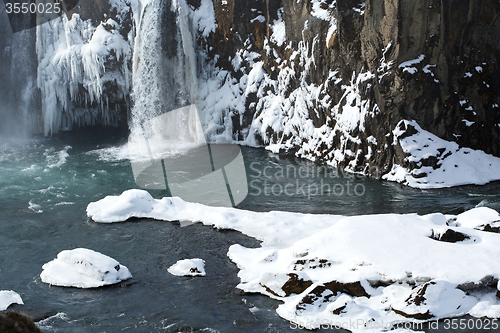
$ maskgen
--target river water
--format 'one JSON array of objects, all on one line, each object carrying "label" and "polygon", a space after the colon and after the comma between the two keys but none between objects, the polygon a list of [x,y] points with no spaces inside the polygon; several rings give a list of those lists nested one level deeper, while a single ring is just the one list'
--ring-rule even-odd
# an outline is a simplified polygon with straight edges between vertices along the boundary
[{"label": "river water", "polygon": [[[125,134],[111,129],[95,129],[62,134],[54,137],[12,140],[0,139],[0,290],[14,290],[22,296],[25,305],[10,307],[38,317],[49,317],[38,324],[44,332],[175,332],[183,331],[222,332],[290,332],[290,324],[277,316],[275,309],[280,303],[261,295],[244,295],[236,289],[238,268],[225,256],[229,246],[236,243],[249,247],[259,247],[258,241],[234,231],[219,231],[197,224],[182,227],[177,223],[137,219],[115,224],[97,224],[86,218],[86,205],[109,195],[117,195],[130,188],[137,188],[128,159],[117,159],[115,154],[126,141]],[[500,210],[500,182],[482,186],[467,186],[435,190],[416,190],[396,184],[343,174],[332,168],[322,168],[312,163],[289,157],[281,157],[260,149],[242,147],[249,184],[249,195],[237,208],[259,211],[281,210],[308,213],[325,213],[349,215],[384,213],[456,213],[479,204]],[[134,277],[122,285],[86,290],[70,288],[53,287],[41,282],[39,275],[43,264],[53,259],[61,250],[84,247],[109,255],[128,267]],[[197,257],[205,259],[207,275],[200,278],[176,277],[169,274],[166,269],[178,260]],[[156,199],[165,196],[165,190],[149,191]]]}]

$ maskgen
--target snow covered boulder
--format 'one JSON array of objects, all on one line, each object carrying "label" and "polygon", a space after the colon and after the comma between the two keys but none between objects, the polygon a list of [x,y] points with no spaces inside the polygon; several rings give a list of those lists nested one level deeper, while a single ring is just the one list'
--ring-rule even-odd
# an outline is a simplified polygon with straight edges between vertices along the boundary
[{"label": "snow covered boulder", "polygon": [[2,290],[4,291],[0,291],[0,311],[6,310],[10,305],[15,303],[18,304],[22,305],[24,304],[20,295],[15,292],[11,290],[10,291]]},{"label": "snow covered boulder", "polygon": [[206,262],[202,259],[194,258],[196,259],[188,259],[180,260],[166,270],[171,274],[177,276],[205,276],[206,274],[204,267]]},{"label": "snow covered boulder", "polygon": [[409,295],[403,297],[398,301],[392,303],[391,307],[394,312],[407,318],[412,318],[422,320],[427,320],[433,318],[453,317],[463,315],[469,312],[478,301],[474,297],[466,295],[463,291],[456,288],[453,284],[443,281],[431,281],[415,287],[411,291]]},{"label": "snow covered boulder", "polygon": [[122,265],[114,259],[98,252],[83,248],[62,251],[58,254],[57,258],[43,265],[43,270],[40,276],[42,281],[49,284],[59,286],[83,288],[92,288],[115,284],[133,277],[126,266]]}]

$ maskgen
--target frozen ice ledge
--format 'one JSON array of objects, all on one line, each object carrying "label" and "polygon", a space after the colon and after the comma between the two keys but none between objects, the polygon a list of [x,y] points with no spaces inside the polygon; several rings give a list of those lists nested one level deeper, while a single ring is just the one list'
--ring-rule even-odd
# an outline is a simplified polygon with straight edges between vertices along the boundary
[{"label": "frozen ice ledge", "polygon": [[401,323],[434,321],[441,318],[451,318],[468,314],[477,318],[500,318],[500,292],[497,285],[500,277],[500,262],[496,259],[500,254],[500,214],[496,211],[487,207],[475,208],[458,215],[432,214],[421,216],[414,214],[390,214],[351,216],[317,215],[282,212],[253,212],[229,208],[215,208],[187,202],[175,197],[157,200],[144,190],[128,190],[117,196],[109,196],[88,205],[87,213],[95,222],[108,223],[121,222],[133,217],[170,221],[187,220],[222,229],[234,229],[262,241],[261,248],[246,248],[236,243],[229,248],[228,257],[239,267],[240,289],[253,293],[260,293],[281,301],[276,313],[295,325],[307,328],[317,328],[321,324],[330,323],[354,332],[365,331],[379,332],[385,329],[403,327]]}]

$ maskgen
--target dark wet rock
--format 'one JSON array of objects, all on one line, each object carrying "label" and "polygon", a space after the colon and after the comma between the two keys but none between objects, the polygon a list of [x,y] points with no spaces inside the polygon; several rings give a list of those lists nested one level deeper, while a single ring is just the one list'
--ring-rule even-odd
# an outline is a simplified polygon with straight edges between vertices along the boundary
[{"label": "dark wet rock", "polygon": [[306,309],[310,305],[318,306],[318,303],[327,303],[334,299],[336,295],[332,291],[328,289],[324,286],[317,286],[301,299],[301,300],[296,306],[296,311],[302,311]]},{"label": "dark wet rock", "polygon": [[433,229],[431,237],[430,238],[440,241],[454,243],[463,241],[470,238],[471,237],[467,235],[460,232],[455,231],[451,229],[447,229],[444,233],[440,234],[435,234]]},{"label": "dark wet rock", "polygon": [[0,313],[0,332],[5,333],[39,333],[43,332],[35,325],[33,318],[21,312],[8,311],[6,312]]},{"label": "dark wet rock", "polygon": [[333,314],[336,315],[340,315],[344,309],[345,309],[347,305],[344,305],[332,311]]},{"label": "dark wet rock", "polygon": [[392,308],[391,308],[394,312],[406,318],[411,318],[421,320],[426,320],[431,319],[435,316],[431,315],[428,309],[425,313],[414,313],[412,314],[406,313],[403,311]]},{"label": "dark wet rock", "polygon": [[285,274],[288,278],[284,284],[277,291],[276,287],[272,287],[261,281],[260,284],[263,287],[270,293],[276,296],[284,297],[288,296],[292,294],[299,294],[306,290],[306,289],[312,285],[312,281],[305,275],[300,275],[292,273]]},{"label": "dark wet rock", "polygon": [[292,294],[300,294],[312,285],[312,281],[310,280],[305,280],[299,277],[296,273],[290,273],[287,275],[291,278],[283,285],[282,289],[285,293],[287,297],[288,296]]},{"label": "dark wet rock", "polygon": [[12,311],[24,314],[32,318],[34,322],[38,322],[42,320],[46,319],[57,314],[53,311],[48,311],[44,309],[38,309],[34,308],[26,307],[26,305],[13,304],[9,307],[9,311]]},{"label": "dark wet rock", "polygon": [[329,267],[333,264],[328,260],[326,259],[322,259],[315,258],[311,259],[300,259],[295,262],[293,270],[301,271],[305,268],[312,269],[324,268]]},{"label": "dark wet rock", "polygon": [[498,278],[496,278],[490,275],[483,277],[479,282],[470,282],[461,284],[457,286],[457,289],[459,289],[465,292],[470,291],[479,290],[487,288],[496,288],[498,283]]},{"label": "dark wet rock", "polygon": [[359,281],[347,283],[342,283],[337,281],[334,281],[324,284],[325,288],[330,290],[336,295],[339,293],[347,294],[351,296],[358,297],[370,297],[370,296],[363,287]]},{"label": "dark wet rock", "polygon": [[491,223],[481,226],[475,229],[487,232],[498,233],[500,233],[500,226],[498,226],[500,223],[500,221],[495,221]]},{"label": "dark wet rock", "polygon": [[[296,311],[303,311],[309,306],[321,307],[324,304],[330,303],[337,299],[342,293],[355,297],[371,297],[366,292],[359,282],[347,283],[342,283],[335,281],[323,285],[319,285],[315,287],[306,294],[302,298],[298,303],[296,307]],[[334,314],[339,315],[347,306],[347,302],[331,311]]]}]

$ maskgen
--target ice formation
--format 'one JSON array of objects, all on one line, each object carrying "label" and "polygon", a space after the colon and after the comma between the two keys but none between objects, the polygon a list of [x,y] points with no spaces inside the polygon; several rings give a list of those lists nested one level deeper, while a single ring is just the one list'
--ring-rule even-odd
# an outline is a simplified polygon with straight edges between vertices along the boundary
[{"label": "ice formation", "polygon": [[[130,93],[131,83],[131,72],[129,66],[132,55],[132,49],[130,43],[133,39],[133,35],[128,36],[128,41],[119,33],[119,23],[110,18],[106,21],[94,26],[91,19],[83,20],[79,14],[75,13],[69,18],[65,15],[37,27],[36,50],[38,58],[38,66],[37,83],[42,95],[42,113],[43,129],[45,136],[66,129],[71,129],[73,125],[104,124],[102,125],[116,124],[119,117],[118,111],[109,107],[108,103],[110,98],[123,99]],[[120,10],[130,7],[125,1],[113,1],[114,5]],[[117,85],[117,91],[113,93],[106,90],[107,84]],[[121,64],[114,69],[109,66],[114,63]]]},{"label": "ice formation", "polygon": [[98,252],[83,248],[75,248],[77,249],[63,251],[58,254],[57,258],[43,265],[43,270],[40,276],[42,281],[51,285],[67,287],[88,288],[93,288],[115,284],[133,277],[126,266],[122,265],[116,260]]}]

